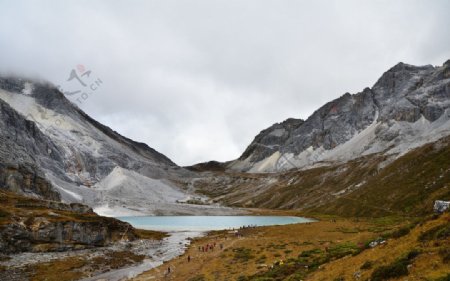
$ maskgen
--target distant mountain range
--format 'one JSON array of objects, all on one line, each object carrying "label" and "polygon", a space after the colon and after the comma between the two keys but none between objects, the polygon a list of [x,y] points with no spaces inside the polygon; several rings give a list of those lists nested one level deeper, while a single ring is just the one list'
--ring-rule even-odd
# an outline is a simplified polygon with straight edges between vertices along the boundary
[{"label": "distant mountain range", "polygon": [[[52,200],[87,204],[99,213],[112,216],[142,214],[229,214],[237,211],[220,205],[279,208],[314,208],[319,205],[336,204],[337,200],[364,187],[374,175],[429,144],[447,147],[450,131],[450,60],[441,66],[415,66],[399,63],[383,74],[373,87],[353,95],[348,93],[326,104],[312,114],[307,120],[289,119],[263,130],[248,147],[239,159],[225,163],[211,162],[184,168],[178,166],[165,156],[145,144],[133,141],[94,120],[67,99],[63,94],[50,84],[19,78],[0,78],[0,187],[20,194]],[[345,179],[346,171],[351,168],[361,173],[357,176]],[[328,182],[333,170],[337,183]],[[442,175],[445,179],[448,167],[436,166],[443,169]],[[395,172],[391,177],[400,177]],[[306,178],[315,179],[310,183]],[[374,167],[363,166],[368,163]]]},{"label": "distant mountain range", "polygon": [[399,157],[412,149],[437,140],[450,134],[450,59],[442,66],[416,66],[400,63],[385,72],[372,88],[366,88],[361,92],[353,95],[348,93],[326,104],[313,113],[307,120],[289,119],[275,124],[259,133],[239,159],[228,163],[227,167],[234,170],[249,172],[276,172],[296,168],[306,169],[337,162],[343,162],[363,156],[378,153]]}]

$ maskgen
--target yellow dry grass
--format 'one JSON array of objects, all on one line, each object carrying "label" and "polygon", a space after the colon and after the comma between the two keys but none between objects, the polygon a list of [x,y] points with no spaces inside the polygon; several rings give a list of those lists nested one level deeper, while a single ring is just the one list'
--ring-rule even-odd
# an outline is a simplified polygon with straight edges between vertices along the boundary
[{"label": "yellow dry grass", "polygon": [[[248,276],[267,269],[271,265],[280,260],[285,260],[291,257],[297,257],[301,251],[317,248],[324,249],[329,246],[337,243],[350,242],[357,244],[366,241],[375,234],[368,230],[373,225],[366,221],[357,221],[346,219],[339,219],[334,222],[329,220],[306,224],[264,227],[241,231],[245,235],[239,238],[229,232],[216,232],[204,238],[194,240],[186,253],[182,256],[169,262],[158,268],[145,273],[135,279],[136,281],[151,280],[168,280],[185,281],[197,276],[204,276],[205,280],[235,280],[240,276]],[[205,253],[199,251],[197,247],[213,243],[217,245],[214,251]],[[248,259],[242,258],[236,258],[236,250],[241,249],[249,249]],[[167,267],[171,267],[171,274],[166,275]],[[224,249],[220,250],[219,244],[224,244]],[[187,256],[191,256],[191,262],[187,262]]]},{"label": "yellow dry grass", "polygon": [[[358,255],[333,261],[325,265],[319,270],[312,274],[307,280],[332,280],[338,277],[344,277],[344,280],[354,280],[354,273],[361,272],[361,280],[367,280],[370,276],[373,270],[361,270],[360,267],[367,261],[372,261],[374,264],[373,268],[391,263],[400,257],[406,254],[414,248],[422,252],[413,262],[409,274],[406,279],[410,281],[415,280],[434,280],[446,274],[450,273],[450,265],[442,263],[442,257],[439,256],[438,251],[443,247],[450,247],[450,243],[449,239],[439,241],[423,242],[419,242],[418,238],[420,234],[433,227],[442,224],[449,223],[450,215],[446,214],[438,219],[429,221],[415,228],[407,235],[401,238],[388,240],[385,245],[364,251]],[[402,277],[394,280],[406,280]]]},{"label": "yellow dry grass", "polygon": [[[313,223],[256,228],[243,231],[244,236],[239,238],[228,232],[215,232],[203,238],[194,240],[186,253],[182,256],[166,263],[158,268],[144,273],[137,277],[133,281],[162,280],[182,281],[197,280],[227,280],[234,281],[243,276],[251,276],[259,272],[265,272],[277,261],[298,257],[299,253],[306,250],[319,249],[345,243],[360,244],[379,237],[380,233],[409,223],[409,222],[391,218],[359,220],[345,219],[340,218],[335,221],[328,219]],[[370,249],[365,250],[354,256],[347,256],[324,264],[307,276],[304,280],[356,280],[354,274],[359,272],[361,276],[358,280],[368,280],[374,269],[381,265],[385,265],[391,263],[414,249],[420,250],[421,254],[413,260],[407,280],[434,280],[450,272],[450,266],[443,263],[442,258],[437,252],[444,247],[449,247],[450,243],[448,238],[439,241],[419,242],[419,235],[437,225],[449,223],[450,215],[446,214],[437,219],[429,220],[413,228],[410,233],[402,237],[394,239],[388,239],[386,244]],[[213,243],[217,245],[214,251],[205,253],[199,251],[197,247]],[[360,267],[367,261],[373,262],[372,268],[364,270]],[[171,267],[171,273],[167,274],[167,267]],[[219,244],[224,244],[224,249],[220,250]],[[187,255],[191,256],[191,262],[187,261]],[[404,277],[397,280],[406,280]]]}]

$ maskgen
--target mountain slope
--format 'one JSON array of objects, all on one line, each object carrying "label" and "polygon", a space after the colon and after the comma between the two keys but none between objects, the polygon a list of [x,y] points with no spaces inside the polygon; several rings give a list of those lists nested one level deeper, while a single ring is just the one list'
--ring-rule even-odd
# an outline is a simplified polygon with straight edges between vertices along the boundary
[{"label": "mountain slope", "polygon": [[192,170],[201,172],[202,176],[192,181],[192,185],[197,191],[225,204],[242,207],[277,209],[296,209],[308,214],[321,213],[355,216],[366,216],[400,214],[420,214],[432,212],[433,199],[449,200],[450,161],[450,61],[440,67],[426,66],[419,67],[399,63],[381,76],[372,89],[367,88],[362,92],[354,95],[346,94],[320,108],[306,120],[289,119],[262,131],[249,146],[239,159],[226,163],[211,162],[192,166]]},{"label": "mountain slope", "polygon": [[450,137],[445,137],[436,142],[419,147],[392,161],[387,155],[377,154],[361,157],[347,162],[308,169],[269,173],[204,172],[203,177],[198,179],[193,183],[197,191],[225,204],[239,207],[298,210],[305,214],[311,215],[315,213],[348,216],[365,216],[369,217],[391,215],[420,215],[432,213],[434,200],[450,200]]},{"label": "mountain slope", "polygon": [[[4,188],[21,194],[34,195],[40,196],[45,199],[56,200],[60,200],[60,194],[53,189],[51,184],[47,180],[44,173],[39,167],[40,164],[45,165],[53,161],[61,161],[59,154],[55,153],[57,150],[55,144],[39,130],[34,123],[25,119],[0,98],[0,160],[0,186]],[[39,157],[40,161],[36,158]]]},{"label": "mountain slope", "polygon": [[[180,188],[178,183],[181,179],[190,177],[192,172],[179,167],[165,156],[145,144],[132,141],[94,120],[69,101],[54,86],[39,82],[15,78],[0,78],[0,137],[3,141],[0,145],[0,183],[3,188],[29,195],[54,200],[61,200],[65,202],[78,202],[86,204],[105,214],[112,215],[169,213],[176,214],[202,213],[199,206],[180,203],[196,195]],[[222,209],[217,206],[211,206],[206,212],[225,212],[229,209]],[[113,184],[109,179],[116,178],[121,174],[122,180]]]},{"label": "mountain slope", "polygon": [[450,60],[440,67],[426,66],[416,66],[400,63],[388,70],[373,86],[353,95],[347,93],[339,98],[326,104],[311,115],[306,121],[290,119],[267,128],[258,135],[239,159],[227,164],[228,168],[239,171],[258,172],[274,172],[297,168],[306,168],[351,160],[366,155],[382,152],[387,155],[398,157],[410,150],[450,134]]}]

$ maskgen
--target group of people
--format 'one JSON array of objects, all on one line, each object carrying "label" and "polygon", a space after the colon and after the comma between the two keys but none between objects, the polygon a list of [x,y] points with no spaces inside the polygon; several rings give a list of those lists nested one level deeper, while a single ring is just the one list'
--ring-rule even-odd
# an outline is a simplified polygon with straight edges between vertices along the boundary
[{"label": "group of people", "polygon": [[242,226],[241,225],[240,229],[246,229],[255,228],[258,226],[256,225],[250,225],[244,226],[246,225]]},{"label": "group of people", "polygon": [[[217,246],[216,242],[214,242],[210,244],[209,243],[204,246],[198,246],[198,251],[200,252],[204,252],[213,251],[216,247]],[[221,251],[223,248],[223,244],[219,244]]]},{"label": "group of people", "polygon": [[[218,245],[221,251],[222,250],[224,249],[224,244],[220,243],[218,244],[215,242],[211,242],[213,243],[207,243],[206,245],[202,246],[198,246],[198,251],[204,253],[209,251],[212,252]],[[165,272],[165,274],[166,276],[171,274],[171,267],[169,266]],[[189,254],[187,257],[187,262],[190,263],[191,261],[191,257]],[[241,229],[253,227],[254,226],[242,226]],[[239,235],[241,235],[238,230],[235,230],[235,234],[236,233]],[[225,237],[225,240],[229,239],[227,238],[229,237]]]}]

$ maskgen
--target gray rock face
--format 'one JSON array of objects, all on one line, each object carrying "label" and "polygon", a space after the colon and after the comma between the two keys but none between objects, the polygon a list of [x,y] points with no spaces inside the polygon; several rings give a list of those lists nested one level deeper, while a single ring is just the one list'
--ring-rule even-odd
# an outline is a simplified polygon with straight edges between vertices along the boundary
[{"label": "gray rock face", "polygon": [[20,165],[8,165],[0,164],[0,189],[5,189],[19,194],[31,196],[36,196],[45,199],[58,201],[61,199],[60,195],[51,185],[40,170],[34,166]]},{"label": "gray rock face", "polygon": [[130,225],[113,219],[106,219],[103,221],[97,221],[89,222],[83,221],[79,222],[73,221],[54,222],[42,217],[30,218],[24,223],[13,223],[0,228],[0,248],[3,253],[7,254],[21,252],[35,252],[62,251],[95,247],[107,245],[122,238],[129,240],[134,240],[135,236]]},{"label": "gray rock face", "polygon": [[[352,95],[348,93],[326,104],[316,111],[305,121],[290,119],[267,128],[258,135],[239,159],[228,164],[229,168],[243,171],[270,172],[293,168],[303,168],[311,166],[318,162],[340,160],[349,160],[367,154],[381,152],[387,149],[394,153],[401,153],[414,146],[423,144],[434,139],[427,140],[420,134],[430,134],[442,137],[449,134],[450,80],[450,64],[448,60],[442,67],[424,66],[414,66],[402,63],[397,64],[382,75],[372,88],[366,88],[362,92]],[[348,142],[348,146],[352,146],[350,141],[355,142],[353,148],[343,146]],[[354,139],[358,135],[358,142]]]},{"label": "gray rock face", "polygon": [[113,218],[100,217],[94,213],[92,209],[85,205],[74,203],[70,204],[18,195],[12,192],[1,192],[0,201],[0,252],[6,254],[27,251],[37,252],[58,251],[87,248],[106,245],[119,240],[136,240],[135,230],[131,225]]},{"label": "gray rock face", "polygon": [[373,94],[370,89],[366,88],[363,92],[355,95],[351,95],[347,93],[341,97],[325,105],[317,111],[300,126],[294,131],[291,138],[287,140],[287,145],[282,147],[281,152],[290,152],[299,153],[311,146],[315,148],[322,146],[326,149],[331,149],[348,140],[357,132],[362,130],[373,122],[375,117],[376,107],[373,100]]},{"label": "gray rock face", "polygon": [[252,161],[258,161],[267,157],[268,157],[280,148],[280,144],[285,143],[292,135],[293,131],[302,125],[304,121],[300,119],[295,119],[291,118],[284,121],[280,123],[276,123],[256,136],[254,140],[242,155],[239,159],[244,160],[248,157],[252,157]]},{"label": "gray rock face", "polygon": [[55,144],[39,130],[33,122],[27,120],[8,105],[4,101],[0,99],[0,139],[1,143],[0,148],[0,188],[6,189],[24,194],[34,194],[46,199],[55,200],[60,200],[59,193],[53,190],[50,183],[45,179],[45,175],[39,167],[40,164],[47,168],[60,169],[60,165],[54,166],[54,165],[61,162],[62,158]]},{"label": "gray rock face", "polygon": [[0,78],[0,188],[11,190],[25,194],[37,195],[47,199],[60,200],[60,193],[63,200],[70,202],[81,201],[73,187],[79,187],[90,188],[111,173],[116,166],[138,172],[146,177],[167,179],[172,176],[188,172],[178,166],[165,156],[145,144],[132,141],[94,120],[68,100],[55,87],[50,84],[15,78]]}]

